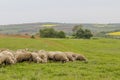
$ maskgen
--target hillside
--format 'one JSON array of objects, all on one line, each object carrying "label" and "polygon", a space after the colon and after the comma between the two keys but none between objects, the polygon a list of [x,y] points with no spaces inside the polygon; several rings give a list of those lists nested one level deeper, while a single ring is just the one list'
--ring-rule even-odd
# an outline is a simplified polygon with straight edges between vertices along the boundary
[{"label": "hillside", "polygon": [[[81,25],[80,24],[74,24],[68,23],[28,23],[24,24],[20,24],[6,25],[0,25],[0,33],[9,34],[35,34],[40,31],[38,30],[41,29],[48,26],[48,27],[52,27],[56,29],[57,30],[62,30],[66,32],[67,33],[71,33],[72,31],[73,26],[77,25]],[[93,30],[91,31],[95,33],[95,34],[100,32],[103,31],[108,31],[106,32],[118,30],[119,32],[120,28],[120,24],[81,24],[82,25],[85,27],[82,27],[88,29]]]}]

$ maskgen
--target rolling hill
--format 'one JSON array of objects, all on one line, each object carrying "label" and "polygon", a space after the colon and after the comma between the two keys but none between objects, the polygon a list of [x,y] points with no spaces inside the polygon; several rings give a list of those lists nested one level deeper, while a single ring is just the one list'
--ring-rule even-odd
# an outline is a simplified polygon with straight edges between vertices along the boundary
[{"label": "rolling hill", "polygon": [[43,23],[32,23],[18,24],[4,25],[0,25],[0,33],[5,34],[35,34],[40,31],[38,30],[41,29],[45,27],[52,27],[56,29],[57,30],[62,30],[66,32],[66,33],[70,33],[72,32],[72,28],[76,25],[83,25],[83,28],[88,29],[90,29],[92,32],[97,33],[101,32],[105,31],[104,32],[114,31],[118,30],[116,31],[120,31],[120,25],[119,23],[113,24],[79,24],[75,23],[77,24],[69,23],[56,23],[47,22]]}]

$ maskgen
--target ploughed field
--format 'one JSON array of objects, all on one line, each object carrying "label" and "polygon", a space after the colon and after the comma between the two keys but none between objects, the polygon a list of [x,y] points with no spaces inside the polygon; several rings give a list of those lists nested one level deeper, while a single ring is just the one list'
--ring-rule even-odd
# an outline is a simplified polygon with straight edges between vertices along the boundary
[{"label": "ploughed field", "polygon": [[57,62],[49,62],[45,64],[40,63],[38,64],[33,62],[31,63],[25,62],[12,65],[8,66],[0,67],[0,80],[119,80],[120,78],[120,40],[112,39],[93,39],[89,40],[79,39],[81,40],[75,39],[42,39],[44,38],[37,39],[33,39],[15,38],[6,38],[2,37],[1,39],[0,37],[0,48],[5,48],[13,50],[21,49],[25,48],[29,48],[35,50],[39,50],[43,49],[47,51],[69,51],[82,54],[86,56],[87,57],[89,62],[87,63],[86,63],[79,61],[69,62],[65,63]]}]

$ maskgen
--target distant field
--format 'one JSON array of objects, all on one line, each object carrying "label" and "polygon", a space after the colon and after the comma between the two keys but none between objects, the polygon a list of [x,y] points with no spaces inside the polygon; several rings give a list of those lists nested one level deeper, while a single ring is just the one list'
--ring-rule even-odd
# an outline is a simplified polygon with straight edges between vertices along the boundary
[{"label": "distant field", "polygon": [[110,32],[112,33],[108,33],[108,35],[113,35],[114,37],[114,35],[118,36],[119,35],[120,37],[120,32]]},{"label": "distant field", "polygon": [[46,27],[53,27],[58,25],[52,24],[44,24],[41,26]]},{"label": "distant field", "polygon": [[120,40],[112,39],[97,39],[87,40],[79,39],[81,40],[75,39],[33,39],[14,38],[9,38],[0,38],[0,48],[6,48],[14,50],[22,48],[27,48],[39,50],[39,49],[43,49],[49,51],[70,51],[83,54],[89,59],[89,63],[85,63],[77,61],[73,62],[64,63],[64,64],[57,62],[58,63],[52,62],[51,62],[44,64],[27,63],[27,62],[15,64],[16,65],[7,66],[0,68],[0,80],[119,80],[120,78]]}]

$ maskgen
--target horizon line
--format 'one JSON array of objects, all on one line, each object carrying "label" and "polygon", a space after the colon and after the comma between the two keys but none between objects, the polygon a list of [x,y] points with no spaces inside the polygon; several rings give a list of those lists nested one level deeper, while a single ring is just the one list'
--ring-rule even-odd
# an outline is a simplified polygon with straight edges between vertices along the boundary
[{"label": "horizon line", "polygon": [[30,24],[43,23],[53,23],[56,24],[54,23],[59,24],[61,23],[62,24],[120,24],[120,22],[112,22],[106,23],[108,22],[102,23],[104,22],[100,23],[102,22],[79,22],[81,23],[75,22],[47,22],[49,21],[44,22],[40,21],[42,22],[28,22],[16,23],[12,23],[4,24],[0,24],[0,26],[11,25],[19,25],[26,24]]}]

